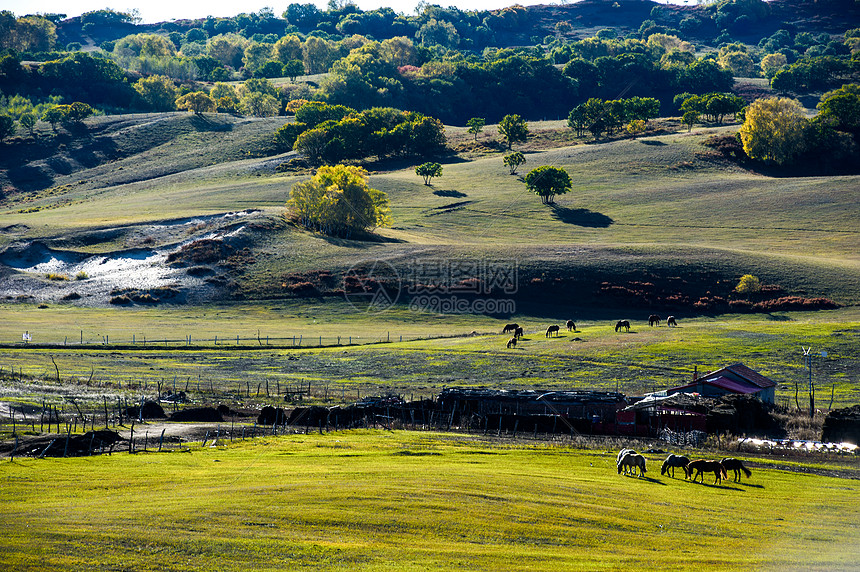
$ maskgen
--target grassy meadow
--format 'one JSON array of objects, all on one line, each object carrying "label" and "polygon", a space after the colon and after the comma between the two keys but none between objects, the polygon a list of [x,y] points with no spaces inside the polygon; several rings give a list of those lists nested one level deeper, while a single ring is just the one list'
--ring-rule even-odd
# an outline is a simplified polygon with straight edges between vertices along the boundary
[{"label": "grassy meadow", "polygon": [[24,459],[0,463],[0,514],[7,528],[0,542],[3,569],[174,570],[613,570],[624,568],[683,570],[701,566],[765,570],[853,570],[860,556],[856,517],[857,481],[754,465],[752,478],[715,486],[707,476],[703,484],[659,476],[660,455],[648,455],[649,469],[644,479],[617,475],[614,451],[584,450],[562,445],[506,444],[450,434],[354,431],[259,439],[176,453],[144,453],[44,461]]}]

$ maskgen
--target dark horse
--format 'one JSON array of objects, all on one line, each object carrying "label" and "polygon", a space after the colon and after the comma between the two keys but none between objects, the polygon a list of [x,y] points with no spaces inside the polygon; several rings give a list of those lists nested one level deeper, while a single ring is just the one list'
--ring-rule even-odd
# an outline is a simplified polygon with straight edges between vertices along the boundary
[{"label": "dark horse", "polygon": [[517,337],[515,336],[508,340],[507,345],[506,343],[506,348],[510,349],[512,347],[516,347],[517,341]]},{"label": "dark horse", "polygon": [[676,327],[677,325],[676,318],[673,316],[668,316],[667,321],[666,319],[667,326],[672,327]]},{"label": "dark horse", "polygon": [[625,331],[629,332],[630,328],[630,322],[627,320],[620,320],[616,323],[615,328],[615,332],[619,332],[624,327]]},{"label": "dark horse", "polygon": [[576,331],[576,326],[573,320],[567,320],[566,324],[568,331]]},{"label": "dark horse", "polygon": [[687,466],[690,462],[689,457],[670,454],[661,466],[661,475],[668,475],[670,468],[672,473],[671,475],[674,479],[674,468],[681,467],[684,471],[685,475],[685,479],[689,477]]},{"label": "dark horse", "polygon": [[655,326],[653,325],[659,326],[660,324],[661,318],[659,315],[653,314],[649,316],[649,326]]},{"label": "dark horse", "polygon": [[560,329],[558,325],[552,325],[547,328],[545,335],[545,337],[549,337],[554,333],[557,337]]},{"label": "dark horse", "polygon": [[734,472],[734,482],[740,482],[740,473],[743,472],[747,478],[751,478],[751,471],[745,467],[740,460],[733,458],[725,458],[720,461],[720,463],[726,472],[730,470]]},{"label": "dark horse", "polygon": [[510,332],[514,332],[519,326],[519,325],[515,323],[510,323],[512,324],[506,324],[503,329],[502,333],[504,334]]},{"label": "dark horse", "polygon": [[523,327],[518,326],[514,331],[514,338],[520,338],[524,336],[524,331]]},{"label": "dark horse", "polygon": [[697,476],[702,475],[702,484],[704,481],[704,472],[714,472],[715,476],[715,484],[720,483],[723,478],[727,478],[727,474],[725,468],[718,461],[698,459],[689,463],[686,468],[689,475],[692,475],[694,470],[696,473],[692,479],[695,483]]}]

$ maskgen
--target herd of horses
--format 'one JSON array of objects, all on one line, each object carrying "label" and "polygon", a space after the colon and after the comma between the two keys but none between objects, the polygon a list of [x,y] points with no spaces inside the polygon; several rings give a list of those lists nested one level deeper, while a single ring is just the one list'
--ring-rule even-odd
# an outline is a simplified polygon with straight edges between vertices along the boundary
[{"label": "herd of horses", "polygon": [[[713,472],[715,476],[714,484],[722,483],[722,479],[728,479],[728,471],[734,471],[734,482],[740,482],[742,472],[747,478],[751,478],[751,471],[743,465],[741,460],[733,458],[725,458],[720,461],[702,459],[692,460],[685,456],[670,454],[663,463],[661,469],[661,475],[669,475],[670,471],[673,479],[675,467],[683,469],[686,479],[691,478],[693,483],[701,475],[701,482],[704,483],[704,474]],[[617,456],[617,468],[618,474],[630,474],[642,477],[646,472],[646,464],[644,456],[631,449],[622,449]]]},{"label": "herd of horses", "polygon": [[[506,346],[508,349],[516,347],[518,341],[524,334],[524,329],[518,323],[508,323],[503,327],[502,334],[510,333],[514,334],[507,342]],[[629,320],[619,320],[615,325],[615,332],[623,331],[630,332],[631,324]],[[545,337],[549,338],[558,336],[560,331],[560,325],[554,324],[547,327],[545,333]],[[662,319],[659,315],[653,314],[649,316],[649,326],[655,326],[659,327]],[[670,327],[677,327],[677,321],[674,316],[668,316],[665,323]],[[568,331],[576,332],[576,325],[573,320],[567,320],[566,325]]]}]

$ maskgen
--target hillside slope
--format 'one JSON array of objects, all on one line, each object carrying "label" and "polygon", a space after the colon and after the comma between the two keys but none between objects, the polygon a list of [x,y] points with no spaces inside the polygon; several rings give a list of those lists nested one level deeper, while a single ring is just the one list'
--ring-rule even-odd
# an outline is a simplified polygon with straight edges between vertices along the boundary
[{"label": "hillside slope", "polygon": [[[702,297],[726,297],[741,274],[754,273],[786,295],[825,296],[847,304],[859,302],[860,260],[860,215],[856,208],[857,177],[773,178],[728,164],[700,143],[715,131],[708,129],[629,140],[539,150],[530,142],[521,173],[543,164],[564,167],[574,179],[574,192],[558,197],[555,205],[542,205],[502,163],[502,153],[449,157],[442,176],[427,186],[402,162],[371,174],[371,185],[389,193],[394,224],[369,242],[326,238],[285,224],[282,216],[291,185],[308,174],[278,174],[274,170],[284,157],[252,158],[265,153],[272,132],[284,119],[252,120],[222,116],[199,118],[183,114],[96,118],[89,126],[90,137],[66,146],[57,157],[41,159],[42,173],[49,173],[51,187],[10,193],[0,206],[0,246],[7,246],[0,288],[7,297],[37,292],[39,301],[58,301],[80,286],[71,281],[49,281],[36,269],[61,268],[61,272],[77,274],[82,254],[107,256],[112,261],[131,248],[173,257],[170,277],[152,287],[171,285],[184,293],[173,300],[195,301],[216,297],[277,298],[298,295],[341,295],[341,274],[358,263],[380,259],[392,265],[405,285],[427,261],[500,261],[518,269],[516,294],[521,300],[573,304],[666,304],[670,299],[689,309]],[[95,288],[87,303],[102,304],[123,287]],[[533,124],[534,130],[564,129],[559,121]],[[62,267],[41,266],[54,258],[74,261]],[[88,153],[94,159],[62,162]],[[208,293],[196,295],[201,279]]]}]

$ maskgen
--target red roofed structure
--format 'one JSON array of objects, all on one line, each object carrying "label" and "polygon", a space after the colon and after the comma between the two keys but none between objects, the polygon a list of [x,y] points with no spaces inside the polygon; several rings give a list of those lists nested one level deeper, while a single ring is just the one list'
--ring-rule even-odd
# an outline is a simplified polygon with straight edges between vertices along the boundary
[{"label": "red roofed structure", "polygon": [[720,397],[727,394],[751,394],[763,402],[774,404],[776,383],[768,378],[740,363],[717,370],[696,378],[693,383],[665,390],[667,395],[672,395],[678,393],[697,393],[706,397]]}]

